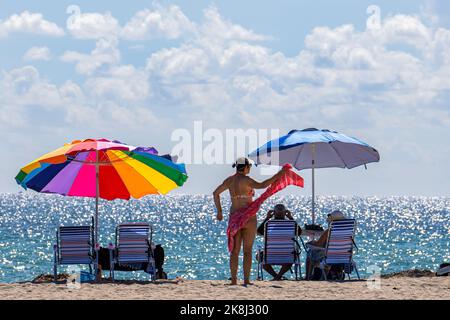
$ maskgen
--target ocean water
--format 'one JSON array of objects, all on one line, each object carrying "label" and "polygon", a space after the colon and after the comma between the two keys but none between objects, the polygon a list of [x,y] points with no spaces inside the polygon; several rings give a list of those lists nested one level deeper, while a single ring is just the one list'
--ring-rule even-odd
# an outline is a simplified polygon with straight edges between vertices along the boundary
[{"label": "ocean water", "polygon": [[[355,238],[360,251],[353,257],[362,276],[367,276],[369,267],[378,266],[383,274],[413,268],[424,268],[436,270],[439,264],[450,259],[450,198],[410,197],[367,198],[353,197],[331,197],[319,196],[318,201],[318,222],[326,226],[325,214],[339,208],[348,217],[356,218],[359,223]],[[149,221],[155,228],[154,242],[164,246],[166,257],[164,268],[170,279],[178,276],[190,279],[228,279],[229,275],[226,241],[226,221],[216,222],[212,197],[207,195],[182,195],[178,196],[148,196],[140,200],[100,202],[100,243],[105,246],[114,239],[115,226],[120,223],[135,221]],[[52,273],[53,249],[56,229],[60,225],[88,224],[94,211],[94,200],[86,198],[73,198],[25,192],[0,195],[0,282],[27,281],[42,273]],[[288,195],[269,198],[258,213],[258,221],[262,220],[267,210],[277,203],[284,203],[293,213],[300,225],[310,221],[310,197]],[[118,273],[118,278],[149,279],[144,272]],[[257,237],[254,248],[263,243],[261,237]],[[225,209],[230,203],[225,197],[222,201]],[[256,261],[253,265],[253,276],[256,277]],[[302,263],[305,257],[302,253]]]}]

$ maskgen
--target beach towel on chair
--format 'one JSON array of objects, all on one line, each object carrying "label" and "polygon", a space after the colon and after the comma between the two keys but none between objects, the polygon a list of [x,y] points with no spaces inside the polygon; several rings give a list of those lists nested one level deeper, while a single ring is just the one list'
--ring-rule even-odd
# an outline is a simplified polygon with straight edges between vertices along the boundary
[{"label": "beach towel on chair", "polygon": [[230,253],[234,247],[234,237],[239,230],[244,227],[251,217],[256,215],[262,204],[266,199],[290,185],[295,185],[301,187],[305,186],[303,178],[291,170],[292,166],[286,163],[282,168],[286,169],[283,175],[269,186],[263,194],[247,206],[236,211],[230,216],[227,230],[228,244],[228,249]]}]

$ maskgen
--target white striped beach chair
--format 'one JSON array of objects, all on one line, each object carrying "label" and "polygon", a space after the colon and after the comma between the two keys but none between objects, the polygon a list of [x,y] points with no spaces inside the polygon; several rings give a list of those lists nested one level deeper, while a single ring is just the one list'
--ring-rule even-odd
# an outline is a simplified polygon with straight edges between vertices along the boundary
[{"label": "white striped beach chair", "polygon": [[151,280],[154,281],[155,277],[155,263],[152,244],[153,229],[149,223],[127,223],[121,224],[116,228],[116,246],[110,250],[110,272],[114,281],[114,264],[117,263],[121,265],[136,265],[148,263],[146,272],[151,275]]},{"label": "white striped beach chair", "polygon": [[357,248],[354,238],[356,227],[356,219],[346,219],[342,220],[333,221],[330,223],[328,240],[325,249],[325,254],[320,263],[320,267],[322,271],[322,278],[326,280],[325,266],[342,265],[344,270],[344,279],[346,273],[350,280],[350,275],[353,269],[356,271],[358,279],[360,279],[359,273],[357,269],[356,264],[353,260],[353,248]]},{"label": "white striped beach chair", "polygon": [[97,268],[97,264],[94,241],[94,236],[93,217],[91,226],[60,226],[56,233],[56,243],[54,246],[54,281],[57,282],[58,265],[89,265],[90,273],[92,274],[94,268],[96,275]]},{"label": "white striped beach chair", "polygon": [[264,239],[264,248],[259,247],[259,251],[263,253],[262,258],[260,253],[258,258],[258,274],[257,276],[258,280],[263,280],[263,265],[273,265],[294,264],[295,279],[299,280],[301,275],[300,272],[300,247],[297,241],[298,234],[297,225],[294,220],[274,220],[276,219],[267,221],[265,226]]}]

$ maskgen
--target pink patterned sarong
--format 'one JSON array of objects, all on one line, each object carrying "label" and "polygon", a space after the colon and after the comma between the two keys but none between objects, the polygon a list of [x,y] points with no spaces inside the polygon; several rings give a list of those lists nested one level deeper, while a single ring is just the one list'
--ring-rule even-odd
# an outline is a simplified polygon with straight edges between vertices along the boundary
[{"label": "pink patterned sarong", "polygon": [[303,178],[291,170],[292,166],[290,164],[286,164],[282,167],[286,169],[283,175],[269,186],[263,194],[246,207],[237,210],[230,216],[227,230],[228,244],[228,249],[230,253],[234,247],[234,237],[239,230],[244,227],[251,217],[256,215],[262,204],[266,199],[290,185],[295,185],[301,187],[305,186]]}]

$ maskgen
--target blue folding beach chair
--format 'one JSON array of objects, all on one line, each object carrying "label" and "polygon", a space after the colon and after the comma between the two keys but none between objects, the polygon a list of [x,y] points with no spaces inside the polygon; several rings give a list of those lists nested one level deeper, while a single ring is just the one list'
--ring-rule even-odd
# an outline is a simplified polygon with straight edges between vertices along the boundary
[{"label": "blue folding beach chair", "polygon": [[97,255],[95,254],[94,239],[94,218],[92,218],[92,224],[89,226],[60,226],[56,233],[56,243],[54,246],[54,281],[57,282],[57,272],[58,265],[89,265],[90,272],[91,276],[94,268],[96,275],[97,271]]},{"label": "blue folding beach chair", "polygon": [[300,247],[297,241],[298,234],[297,225],[294,220],[270,220],[265,224],[264,241],[264,248],[259,247],[258,264],[258,271],[257,280],[263,280],[263,265],[274,265],[293,264],[294,266],[295,279],[299,280],[301,275],[300,272]]},{"label": "blue folding beach chair", "polygon": [[155,281],[155,263],[154,254],[152,246],[152,242],[153,230],[150,224],[146,223],[128,223],[124,224],[120,224],[116,229],[116,246],[110,250],[110,270],[113,281],[114,279],[114,264],[125,265],[133,267],[140,266],[147,263],[147,267],[145,271],[151,275],[151,280]]},{"label": "blue folding beach chair", "polygon": [[325,254],[320,263],[320,267],[322,271],[322,279],[328,279],[325,270],[326,266],[339,265],[343,267],[344,274],[343,279],[347,273],[349,280],[351,272],[355,269],[358,279],[360,279],[356,264],[353,259],[353,248],[358,249],[354,240],[354,236],[356,227],[356,219],[347,219],[343,220],[337,220],[330,223],[328,240],[325,249]]}]

